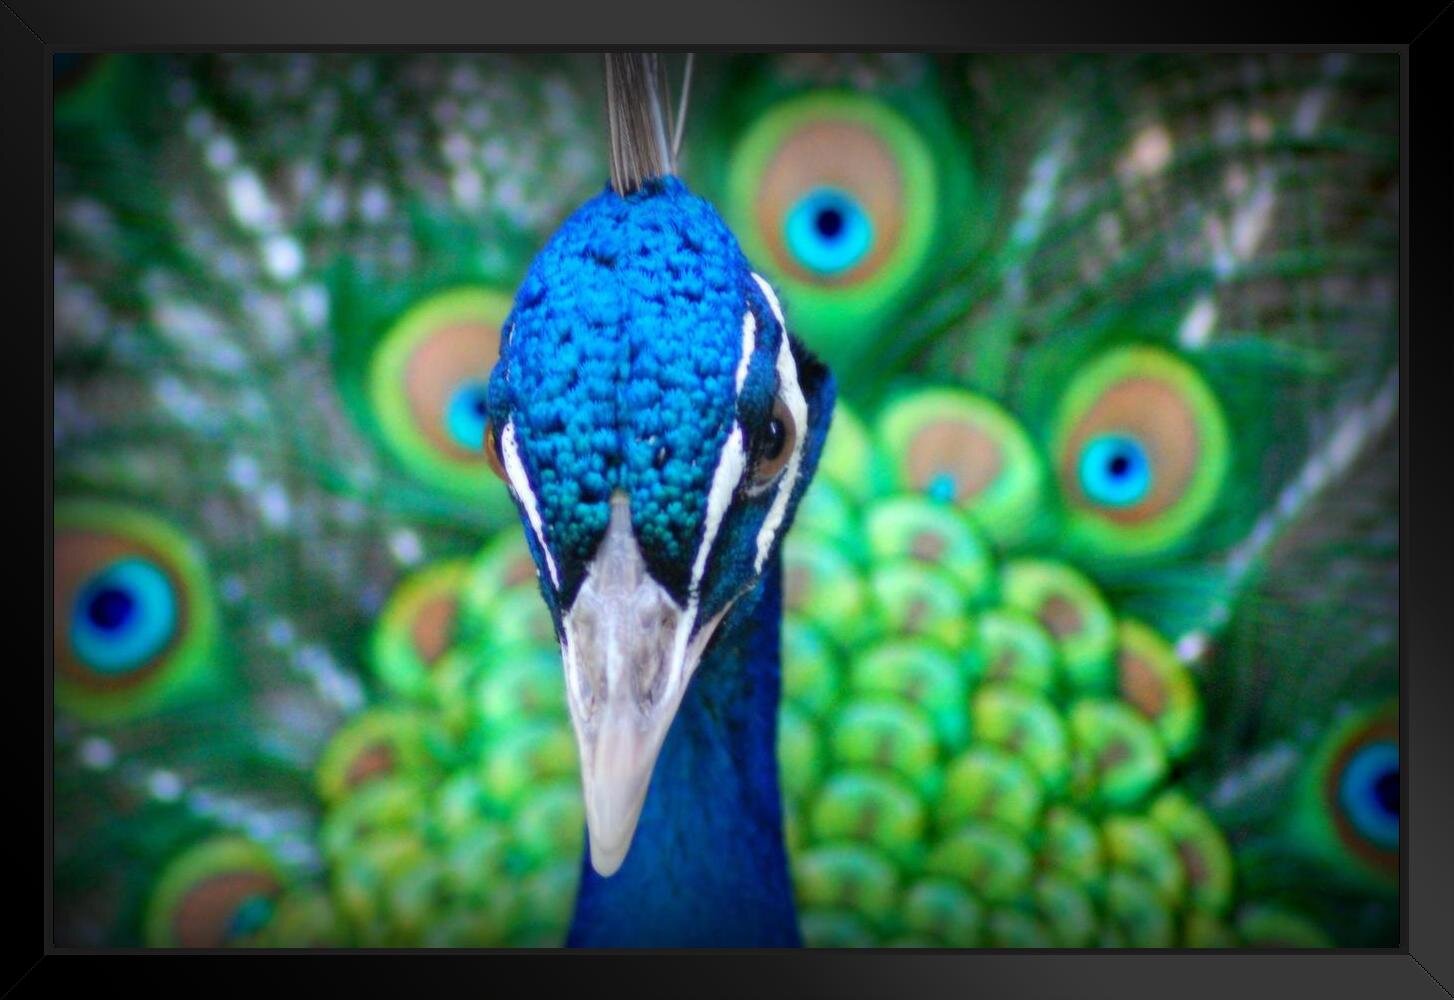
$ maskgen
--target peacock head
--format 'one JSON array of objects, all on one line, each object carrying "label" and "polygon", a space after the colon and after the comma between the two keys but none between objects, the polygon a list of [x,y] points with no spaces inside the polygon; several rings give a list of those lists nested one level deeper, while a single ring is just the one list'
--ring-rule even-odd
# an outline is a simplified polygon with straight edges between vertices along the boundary
[{"label": "peacock head", "polygon": [[516,502],[562,650],[568,701],[580,752],[591,861],[602,876],[616,872],[630,846],[657,757],[686,689],[723,623],[752,606],[817,462],[832,410],[833,384],[829,370],[788,335],[777,296],[753,270],[716,210],[673,177],[663,176],[623,196],[608,188],[567,219],[534,261],[516,297],[489,385],[487,450]]}]

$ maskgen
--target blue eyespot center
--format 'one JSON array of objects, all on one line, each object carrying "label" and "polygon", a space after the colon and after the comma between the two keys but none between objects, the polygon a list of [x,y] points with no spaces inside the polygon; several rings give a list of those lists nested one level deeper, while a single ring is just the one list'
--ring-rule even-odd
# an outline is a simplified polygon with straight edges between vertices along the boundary
[{"label": "blue eyespot center", "polygon": [[844,226],[843,216],[838,208],[829,206],[820,209],[814,219],[815,224],[818,234],[825,239],[831,240],[840,235]]},{"label": "blue eyespot center", "polygon": [[1385,812],[1398,816],[1400,807],[1399,792],[1399,776],[1397,771],[1386,771],[1376,781],[1374,787],[1374,796],[1376,801]]},{"label": "blue eyespot center", "polygon": [[230,920],[227,932],[228,940],[253,934],[268,924],[272,917],[274,909],[273,902],[268,896],[255,895],[247,898],[240,904]]},{"label": "blue eyespot center", "polygon": [[846,193],[834,188],[822,187],[810,191],[790,209],[784,223],[785,242],[790,252],[807,269],[825,275],[831,275],[847,270],[861,261],[872,247],[874,235],[872,221],[856,200]]},{"label": "blue eyespot center", "polygon": [[958,490],[958,485],[955,477],[950,472],[936,472],[926,485],[926,491],[931,498],[937,501],[948,503],[954,500]]},{"label": "blue eyespot center", "polygon": [[483,450],[488,411],[487,383],[482,380],[471,380],[461,384],[451,396],[445,412],[446,429],[451,439],[462,447],[475,451]]},{"label": "blue eyespot center", "polygon": [[1150,491],[1152,484],[1152,471],[1149,457],[1140,442],[1129,436],[1118,434],[1109,434],[1092,439],[1082,453],[1079,465],[1079,476],[1082,489],[1092,501],[1110,506],[1127,506],[1141,501]]},{"label": "blue eyespot center", "polygon": [[136,611],[136,601],[130,592],[119,587],[106,585],[99,588],[90,601],[86,608],[89,621],[100,630],[113,632],[123,627]]},{"label": "blue eyespot center", "polygon": [[1391,742],[1379,742],[1368,745],[1355,753],[1345,769],[1339,788],[1339,802],[1355,829],[1364,837],[1383,848],[1392,849],[1398,845],[1400,807],[1399,784],[1400,773],[1397,746]]},{"label": "blue eyespot center", "polygon": [[178,622],[177,598],[170,580],[164,572],[150,561],[140,558],[127,558],[114,562],[92,576],[78,591],[71,615],[70,639],[73,651],[82,661],[100,673],[118,675],[138,669],[167,646],[172,638]]}]

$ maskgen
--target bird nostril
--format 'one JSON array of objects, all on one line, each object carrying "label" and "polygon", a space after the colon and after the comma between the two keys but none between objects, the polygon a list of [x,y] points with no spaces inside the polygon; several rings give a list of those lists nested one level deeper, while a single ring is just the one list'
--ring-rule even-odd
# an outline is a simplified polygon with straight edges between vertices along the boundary
[{"label": "bird nostril", "polygon": [[638,703],[644,709],[648,710],[660,702],[669,673],[668,666],[674,644],[678,616],[675,610],[663,603],[658,603],[655,607],[643,609],[639,617],[639,646],[636,651],[635,664],[635,684]]},{"label": "bird nostril", "polygon": [[606,701],[609,696],[609,680],[596,658],[591,657],[581,674],[585,681],[585,696],[583,700],[589,708],[593,708],[596,704]]},{"label": "bird nostril", "polygon": [[571,654],[576,666],[574,681],[579,702],[589,711],[608,695],[608,683],[602,664],[602,652],[599,641],[599,616],[595,607],[583,601],[572,617],[570,632],[574,634],[566,643],[567,656]]}]

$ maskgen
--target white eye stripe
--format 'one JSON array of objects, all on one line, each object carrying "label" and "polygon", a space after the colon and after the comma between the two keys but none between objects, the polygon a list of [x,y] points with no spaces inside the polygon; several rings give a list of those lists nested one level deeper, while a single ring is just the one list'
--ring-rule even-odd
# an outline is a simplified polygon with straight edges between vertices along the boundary
[{"label": "white eye stripe", "polygon": [[741,353],[735,373],[735,393],[740,396],[756,346],[756,320],[754,314],[749,310],[744,314]]},{"label": "white eye stripe", "polygon": [[767,301],[774,316],[783,332],[784,338],[786,335],[786,326],[783,314],[777,295],[765,279],[753,272],[751,277],[755,280]]},{"label": "white eye stripe", "polygon": [[787,408],[795,426],[793,449],[778,483],[773,500],[756,540],[755,572],[761,572],[773,542],[779,531],[799,473],[807,426],[807,412],[806,401],[799,384],[796,364],[776,296],[764,280],[754,274],[782,329],[782,333],[776,363],[779,380],[779,396]]},{"label": "white eye stripe", "polygon": [[[703,535],[693,563],[689,591],[688,621],[694,620],[701,581],[716,537],[736,489],[746,471],[746,449],[742,427],[734,422],[717,464],[709,491]],[[792,356],[779,301],[775,293],[763,278],[754,273],[752,277],[762,291],[782,333],[776,363],[780,383],[779,392],[797,428],[806,428],[807,411],[806,403],[798,383],[796,363]],[[781,525],[801,461],[802,433],[794,435],[793,451],[779,480],[774,498],[756,541],[755,571],[760,573],[768,551]],[[734,378],[734,392],[740,396],[756,347],[757,320],[749,309],[744,315],[742,347]]]},{"label": "white eye stripe", "polygon": [[531,488],[519,454],[512,420],[506,424],[500,438],[500,445],[503,455],[504,466],[512,488],[525,510],[527,518],[544,555],[552,584],[559,590],[560,583],[557,570],[543,532],[543,526],[535,497]]},{"label": "white eye stripe", "polygon": [[728,506],[746,467],[746,455],[741,427],[734,423],[715,470],[708,496],[703,536],[693,564],[689,592],[694,603],[704,573],[707,560]]},{"label": "white eye stripe", "polygon": [[[732,497],[746,469],[746,451],[741,428],[735,421],[719,457],[709,490],[702,540],[696,553],[690,578],[689,601],[694,605],[712,546]],[[734,393],[740,395],[756,346],[756,317],[749,308],[743,316],[741,352],[734,376]]]}]

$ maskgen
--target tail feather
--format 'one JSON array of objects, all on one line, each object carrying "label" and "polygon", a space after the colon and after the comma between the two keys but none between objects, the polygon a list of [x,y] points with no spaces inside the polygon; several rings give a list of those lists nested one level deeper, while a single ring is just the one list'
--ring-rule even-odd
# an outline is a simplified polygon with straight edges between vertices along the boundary
[{"label": "tail feather", "polygon": [[[567,738],[539,721],[558,700],[558,668],[520,651],[541,636],[528,572],[487,546],[463,585],[450,566],[515,524],[508,498],[480,464],[474,395],[526,260],[567,212],[606,181],[606,125],[596,56],[107,56],[78,71],[56,103],[55,438],[59,536],[72,551],[63,607],[56,645],[70,659],[56,725],[58,936],[73,943],[172,941],[167,907],[219,865],[289,893],[287,936],[355,931],[416,942],[437,881],[457,887],[440,940],[525,940],[546,933],[575,865],[555,865],[574,804]],[[939,416],[1007,459],[1012,488],[975,508],[951,561],[963,580],[919,580],[901,566],[875,583],[889,616],[948,603],[992,561],[1069,572],[1087,618],[1149,625],[1148,682],[1192,668],[1201,705],[1166,771],[1178,794],[1200,801],[1232,846],[1238,895],[1272,908],[1209,917],[1207,943],[1234,924],[1245,941],[1319,937],[1285,905],[1353,944],[1390,940],[1397,917],[1388,882],[1386,701],[1397,691],[1397,65],[1375,56],[789,56],[702,59],[682,172],[722,204],[750,255],[772,274],[803,341],[833,361],[846,400],[867,422],[930,382],[873,461],[843,416],[828,447],[855,503],[886,488],[958,496],[963,482],[918,482],[902,457]],[[1088,493],[1085,443],[1105,431],[1097,404],[1149,379],[1162,414],[1152,444],[1191,453],[1183,495],[1138,521],[1122,495]],[[868,231],[904,240],[899,256],[848,267],[785,219],[830,188],[835,212],[863,208]],[[153,599],[151,626],[196,638],[96,654],[96,629]],[[1022,681],[1046,674],[1053,635],[1008,612],[996,623]],[[803,705],[832,704],[833,654],[801,637]],[[785,724],[789,776],[826,782],[809,723]],[[989,698],[986,720],[1037,719],[1047,727],[1025,755],[1052,761],[1058,722]],[[817,543],[823,565],[858,565],[868,544],[851,527]],[[853,718],[916,747],[915,706]],[[809,893],[832,894],[834,865],[879,864],[851,851],[808,861]],[[967,764],[956,793],[967,803],[1019,766]],[[1114,881],[1118,919],[1148,903],[1142,872]],[[1162,835],[1131,823],[1117,849],[1162,858]],[[1221,832],[1162,818],[1173,833],[1219,857]],[[1109,741],[1141,730],[1113,712],[1075,738]],[[811,919],[853,938],[857,918],[820,909]],[[1035,936],[1000,907],[991,938]],[[390,599],[426,577],[407,613],[389,618]],[[238,940],[249,940],[256,907],[238,897]],[[1099,646],[1074,667],[1094,676],[1109,664]],[[840,529],[855,522],[829,500],[817,514]],[[990,835],[958,848],[1016,852]],[[372,640],[390,629],[391,667]],[[903,194],[933,188],[931,211]]]}]

